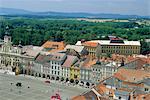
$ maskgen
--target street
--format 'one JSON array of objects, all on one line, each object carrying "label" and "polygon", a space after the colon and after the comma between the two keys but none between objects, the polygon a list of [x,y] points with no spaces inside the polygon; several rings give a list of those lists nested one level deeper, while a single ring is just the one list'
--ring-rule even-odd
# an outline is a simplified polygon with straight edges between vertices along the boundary
[{"label": "street", "polygon": [[[68,100],[73,96],[79,95],[80,94],[88,90],[89,89],[73,87],[68,86],[58,83],[52,83],[52,82],[49,84],[44,82],[44,81],[37,79],[33,79],[26,77],[22,76],[18,76],[3,74],[0,73],[0,100],[50,100],[50,97],[56,93],[59,93],[62,99],[63,100]],[[17,87],[16,84],[17,82],[21,82],[22,83],[22,87]]]}]

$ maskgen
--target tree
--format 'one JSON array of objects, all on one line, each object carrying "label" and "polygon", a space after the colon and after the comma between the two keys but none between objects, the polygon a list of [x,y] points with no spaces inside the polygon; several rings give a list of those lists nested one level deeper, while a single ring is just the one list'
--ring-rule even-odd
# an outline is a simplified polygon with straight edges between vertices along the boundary
[{"label": "tree", "polygon": [[111,53],[107,53],[107,57],[111,58],[112,54],[111,56]]},{"label": "tree", "polygon": [[64,81],[64,78],[62,76],[61,81]]},{"label": "tree", "polygon": [[80,82],[77,80],[75,80],[75,83],[78,84]]},{"label": "tree", "polygon": [[[2,40],[5,32],[5,28],[8,24],[10,28],[10,34],[12,34],[12,40],[13,44],[17,45],[20,42],[18,41],[22,41],[22,45],[36,45],[41,46],[44,42],[48,40],[59,41],[65,41],[65,42],[70,44],[74,44],[79,40],[83,39],[87,40],[98,39],[108,39],[108,37],[102,38],[99,36],[103,36],[114,35],[119,36],[123,38],[127,38],[129,40],[134,40],[145,39],[150,37],[150,31],[149,29],[150,25],[140,25],[134,22],[111,22],[97,23],[85,21],[67,20],[39,20],[40,17],[31,16],[34,18],[30,19],[29,18],[21,19],[11,19],[3,18],[6,20],[1,20],[2,23],[0,25],[0,37]],[[139,28],[134,28],[137,27]]]},{"label": "tree", "polygon": [[141,53],[145,55],[145,54],[149,54],[150,52],[150,44],[146,43],[148,42],[142,41],[141,42],[141,47],[142,45],[141,49]]},{"label": "tree", "polygon": [[69,81],[72,83],[74,83],[74,80],[72,79]]},{"label": "tree", "polygon": [[88,81],[86,84],[89,88],[90,84]]}]

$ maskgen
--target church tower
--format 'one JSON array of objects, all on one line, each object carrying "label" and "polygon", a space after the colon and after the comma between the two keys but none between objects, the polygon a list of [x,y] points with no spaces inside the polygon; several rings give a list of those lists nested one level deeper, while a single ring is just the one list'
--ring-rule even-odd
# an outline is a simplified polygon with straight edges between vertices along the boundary
[{"label": "church tower", "polygon": [[4,38],[4,42],[6,43],[10,42],[8,43],[11,43],[11,37],[8,31],[9,31],[9,27],[7,25],[6,30]]}]

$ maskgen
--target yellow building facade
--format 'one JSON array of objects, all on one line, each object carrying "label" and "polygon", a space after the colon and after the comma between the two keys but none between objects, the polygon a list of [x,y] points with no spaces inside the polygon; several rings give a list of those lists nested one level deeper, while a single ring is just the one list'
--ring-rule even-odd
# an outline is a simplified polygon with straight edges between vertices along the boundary
[{"label": "yellow building facade", "polygon": [[107,53],[113,54],[117,54],[126,55],[139,54],[140,54],[140,46],[136,45],[138,46],[134,45],[102,45],[102,53],[106,53],[109,54]]},{"label": "yellow building facade", "polygon": [[80,69],[77,65],[76,67],[76,64],[70,67],[70,79],[77,80],[81,79],[80,78]]},{"label": "yellow building facade", "polygon": [[89,54],[89,56],[95,58],[96,56],[96,52],[98,45],[98,43],[92,42],[85,42],[84,41],[83,46],[85,46],[85,49],[88,50]]},{"label": "yellow building facade", "polygon": [[[89,51],[89,55],[93,57],[96,57],[97,54],[95,53],[99,52],[103,54],[116,54],[125,55],[140,54],[140,52],[141,46],[140,41],[136,41],[120,40],[92,40],[94,41],[89,41],[83,42],[79,41],[75,44],[77,45],[81,45],[85,46],[85,48]],[[101,48],[99,49],[98,50],[98,45]]]}]

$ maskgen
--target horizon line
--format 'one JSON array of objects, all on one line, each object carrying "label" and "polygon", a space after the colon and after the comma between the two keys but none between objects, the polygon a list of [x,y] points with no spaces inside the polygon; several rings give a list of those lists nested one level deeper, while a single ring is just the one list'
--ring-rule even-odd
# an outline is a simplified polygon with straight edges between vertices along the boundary
[{"label": "horizon line", "polygon": [[[79,13],[92,14],[110,14],[119,15],[132,16],[137,16],[146,17],[150,17],[150,15],[144,15],[130,14],[123,14],[117,13],[113,13],[109,12],[111,13],[97,12],[86,12],[82,11],[84,12],[76,11],[71,12],[69,11],[56,11],[52,10],[54,11],[51,10],[39,11],[37,11],[28,10],[21,8],[14,8],[4,7],[0,7],[0,10],[1,8],[4,9],[10,9],[23,10],[29,12],[37,13],[50,12],[63,13]],[[1,13],[1,10],[0,11]]]}]

